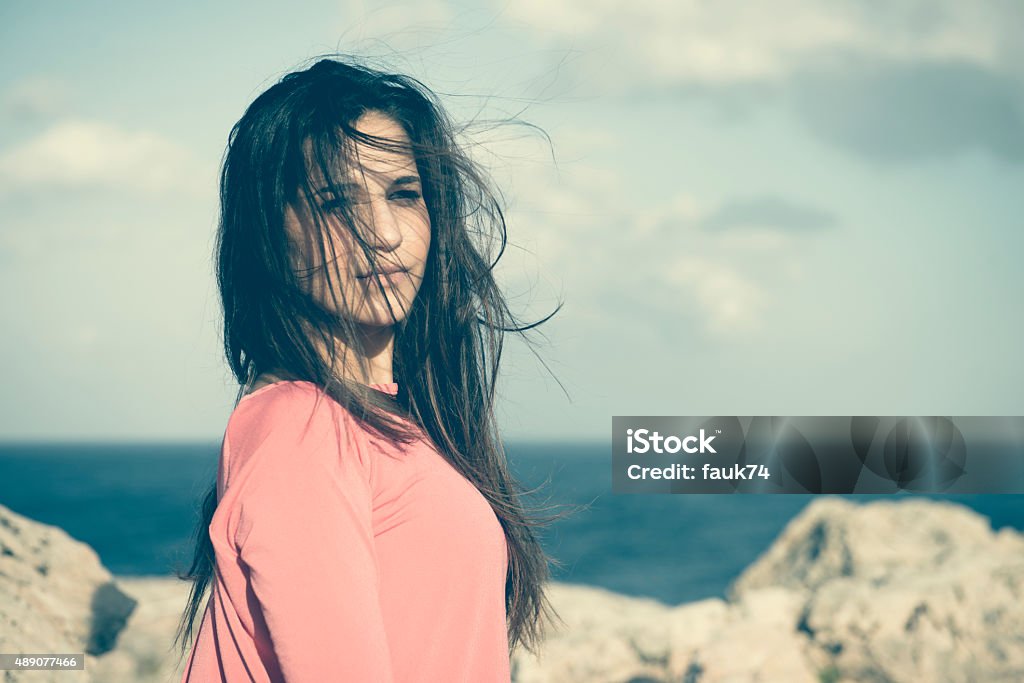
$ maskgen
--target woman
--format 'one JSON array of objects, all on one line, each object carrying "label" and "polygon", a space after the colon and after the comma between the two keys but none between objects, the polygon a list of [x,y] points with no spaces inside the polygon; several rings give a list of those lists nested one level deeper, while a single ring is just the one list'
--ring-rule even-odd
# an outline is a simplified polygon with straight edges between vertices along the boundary
[{"label": "woman", "polygon": [[211,589],[182,681],[285,681],[289,683],[420,681],[510,681],[509,653],[520,643],[533,651],[542,636],[542,620],[555,615],[544,593],[549,563],[532,529],[551,520],[527,517],[518,483],[510,476],[494,419],[494,385],[505,331],[524,332],[537,325],[517,326],[492,276],[492,265],[470,235],[500,235],[499,258],[506,239],[503,214],[483,175],[455,143],[452,125],[431,92],[417,80],[368,68],[351,60],[323,59],[306,70],[290,73],[256,99],[232,130],[221,176],[217,275],[224,309],[224,349],[241,388],[222,443],[217,482],[205,498],[192,568],[179,578],[195,581],[178,633],[184,656],[207,584]]}]

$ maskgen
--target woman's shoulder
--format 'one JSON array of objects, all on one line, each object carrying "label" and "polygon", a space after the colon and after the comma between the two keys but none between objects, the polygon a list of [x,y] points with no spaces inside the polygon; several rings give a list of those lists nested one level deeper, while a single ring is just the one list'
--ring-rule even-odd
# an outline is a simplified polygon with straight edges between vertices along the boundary
[{"label": "woman's shoulder", "polygon": [[308,397],[312,394],[319,393],[320,387],[314,383],[301,380],[282,380],[259,380],[240,398],[238,405],[256,403],[263,405],[278,403],[285,400],[301,400]]},{"label": "woman's shoulder", "polygon": [[[226,438],[233,450],[254,448],[268,439],[278,443],[309,444],[314,438],[320,445],[331,439],[349,447],[364,444],[380,448],[376,435],[372,436],[361,422],[321,386],[311,381],[261,377],[239,401],[230,416],[226,430]],[[392,394],[397,386],[392,385],[369,385],[376,387],[390,386]]]},{"label": "woman's shoulder", "polygon": [[222,456],[232,473],[246,466],[257,466],[268,472],[276,471],[278,465],[292,467],[307,459],[335,462],[342,456],[363,462],[362,431],[354,427],[345,410],[314,382],[288,380],[269,383],[252,390],[241,398],[228,420]]},{"label": "woman's shoulder", "polygon": [[245,417],[265,418],[271,415],[279,419],[290,415],[297,417],[310,417],[309,413],[314,409],[319,413],[338,414],[340,406],[322,387],[310,381],[283,379],[256,383],[240,398],[233,411],[232,418]]},{"label": "woman's shoulder", "polygon": [[255,386],[239,400],[231,414],[226,428],[228,439],[233,445],[233,450],[257,445],[268,439],[298,441],[305,440],[309,434],[324,434],[327,430],[349,432],[350,420],[346,419],[345,410],[318,385],[309,381],[281,380]]},{"label": "woman's shoulder", "polygon": [[316,388],[315,383],[298,380],[286,373],[280,372],[263,372],[257,376],[248,390],[246,391],[241,400],[245,400],[258,394],[266,393],[267,390],[286,387],[302,387],[307,386],[311,388]]}]

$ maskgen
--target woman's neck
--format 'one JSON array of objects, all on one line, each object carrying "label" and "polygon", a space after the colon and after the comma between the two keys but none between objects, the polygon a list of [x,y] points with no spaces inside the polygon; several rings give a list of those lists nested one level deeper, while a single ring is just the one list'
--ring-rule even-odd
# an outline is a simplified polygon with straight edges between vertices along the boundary
[{"label": "woman's neck", "polygon": [[[393,369],[393,355],[394,333],[391,327],[364,328],[361,339],[363,346],[363,356],[367,362],[368,375],[364,376],[360,368],[360,364],[354,356],[354,351],[339,340],[335,340],[335,353],[337,362],[342,368],[340,375],[345,380],[365,384],[384,384],[394,382]],[[298,379],[282,369],[276,368],[261,372],[253,385],[253,390],[270,383]],[[325,366],[330,366],[330,355],[318,337],[314,336],[316,347]]]},{"label": "woman's neck", "polygon": [[[337,362],[342,368],[340,373],[344,379],[366,384],[393,383],[393,367],[394,327],[360,327],[362,351],[362,358],[355,358],[355,351],[336,338],[334,351]],[[368,375],[363,375],[360,360],[365,361]],[[325,364],[329,364],[329,356],[320,348]]]}]

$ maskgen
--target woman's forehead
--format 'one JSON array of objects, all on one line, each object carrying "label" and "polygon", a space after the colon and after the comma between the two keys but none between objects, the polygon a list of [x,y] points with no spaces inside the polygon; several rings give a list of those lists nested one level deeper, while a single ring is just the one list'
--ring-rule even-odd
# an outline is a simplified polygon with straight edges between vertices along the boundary
[{"label": "woman's forehead", "polygon": [[[349,139],[345,140],[346,147],[345,154],[332,154],[323,163],[333,164],[332,177],[336,184],[346,183],[381,182],[400,176],[417,175],[416,159],[410,148],[408,136],[399,128],[388,133],[377,130],[369,131],[372,135],[389,138],[384,141],[385,148],[361,140]],[[314,157],[311,142],[306,142],[307,174],[313,184],[319,187],[326,184],[320,162]]]}]

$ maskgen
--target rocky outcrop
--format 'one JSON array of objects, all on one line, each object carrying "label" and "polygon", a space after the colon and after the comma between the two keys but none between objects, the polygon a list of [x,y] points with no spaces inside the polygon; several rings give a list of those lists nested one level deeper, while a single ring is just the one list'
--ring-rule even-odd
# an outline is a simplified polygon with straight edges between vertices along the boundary
[{"label": "rocky outcrop", "polygon": [[[139,605],[120,636],[116,652],[99,659],[93,669],[94,680],[112,683],[177,683],[181,680],[187,655],[182,655],[173,643],[180,618],[188,600],[190,584],[175,578],[117,576],[117,583],[122,590],[138,601]],[[202,616],[201,610],[197,616],[197,625]]]},{"label": "rocky outcrop", "polygon": [[673,607],[623,597],[581,586],[554,586],[552,600],[565,622],[550,634],[539,657],[520,653],[515,661],[517,683],[551,683],[564,681],[721,683],[765,681],[793,683],[987,683],[1024,681],[1024,536],[1008,528],[994,534],[987,519],[959,505],[916,499],[858,505],[845,500],[824,498],[814,502],[790,523],[776,541],[733,585],[728,600],[714,599]]},{"label": "rocky outcrop", "polygon": [[85,670],[19,671],[4,671],[4,681],[54,681],[64,682],[92,680],[87,673],[99,657],[106,655],[116,647],[119,635],[136,607],[136,601],[121,589],[90,547],[73,539],[60,528],[32,521],[0,506],[0,653],[49,654],[86,654]]},{"label": "rocky outcrop", "polygon": [[835,680],[969,682],[1024,681],[1024,536],[1008,528],[993,534],[987,519],[959,505],[922,500],[886,501],[860,506],[837,499],[823,500],[795,519],[766,553],[739,578],[731,593],[741,599],[770,587],[783,587],[800,596],[801,606],[797,629],[809,639],[814,660],[834,674]]},{"label": "rocky outcrop", "polygon": [[[559,583],[550,586],[551,600],[564,622],[551,626],[539,656],[519,650],[512,660],[515,683],[745,683],[757,681],[795,683],[978,683],[1024,681],[1024,536],[1009,529],[994,533],[985,518],[957,505],[915,499],[859,505],[840,499],[817,499],[789,524],[772,546],[735,582],[726,600],[712,599],[672,607],[649,599],[626,597],[597,588]],[[91,651],[86,672],[5,672],[4,681],[84,681],[164,683],[180,680],[182,665],[170,646],[188,594],[188,585],[175,579],[109,577],[90,549],[58,530],[0,509],[0,651]]]},{"label": "rocky outcrop", "polygon": [[551,591],[552,602],[565,622],[552,631],[538,657],[520,651],[513,660],[513,680],[519,683],[593,682],[598,683],[688,683],[778,681],[788,683],[819,683],[818,673],[810,656],[807,639],[794,631],[800,607],[798,596],[784,589],[760,590],[734,603],[711,599],[672,608],[650,600],[624,597],[586,586],[554,584]]}]

